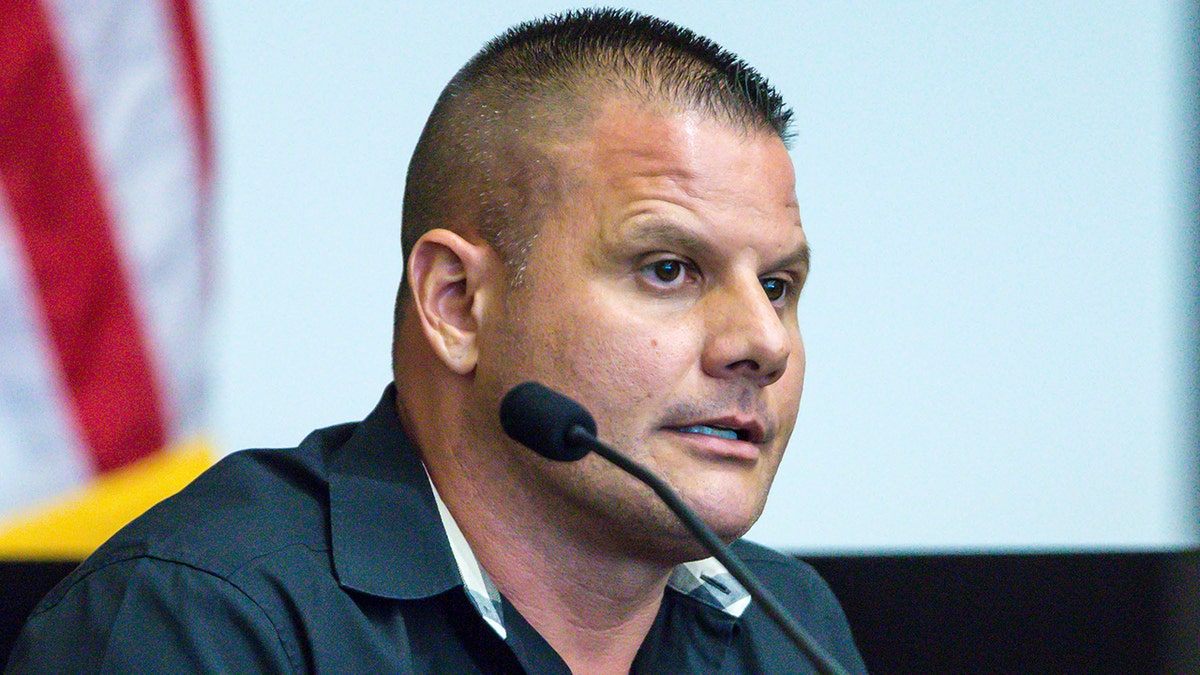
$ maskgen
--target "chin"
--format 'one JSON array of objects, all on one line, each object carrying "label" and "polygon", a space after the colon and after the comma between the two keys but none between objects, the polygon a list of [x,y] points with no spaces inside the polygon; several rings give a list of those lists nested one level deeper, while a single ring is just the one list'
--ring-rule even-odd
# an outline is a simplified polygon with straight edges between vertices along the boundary
[{"label": "chin", "polygon": [[709,518],[705,518],[705,520],[718,536],[723,541],[728,544],[744,535],[752,526],[757,519],[757,515],[756,517],[738,518],[719,517],[715,519]]},{"label": "chin", "polygon": [[[679,518],[662,502],[650,505],[622,529],[626,533],[621,539],[621,545],[637,551],[639,555],[654,560],[668,567],[691,561],[707,558],[712,555]],[[738,513],[711,505],[698,504],[693,500],[685,498],[685,502],[708,527],[713,530],[719,539],[728,544],[735,540],[747,531],[757,518],[757,513],[750,514],[743,510]]]},{"label": "chin", "polygon": [[[727,499],[717,502],[698,502],[688,499],[684,500],[700,518],[722,541],[729,543],[746,533],[757,519],[760,510],[752,508],[744,504],[733,504]],[[684,525],[680,524],[680,528],[684,529],[691,536]]]},{"label": "chin", "polygon": [[723,541],[730,542],[744,535],[758,519],[765,505],[765,495],[761,495],[757,485],[747,487],[744,481],[736,481],[732,485],[727,482],[719,481],[711,484],[699,494],[692,492],[693,498],[685,497],[685,501]]},{"label": "chin", "polygon": [[[682,563],[711,557],[712,555],[686,527],[680,523],[676,535],[668,542],[660,542],[657,549],[663,557],[663,562],[672,566]],[[702,519],[716,534],[719,539],[728,545],[744,534],[753,525],[753,520],[736,522],[732,519],[724,518],[714,520],[699,512]]]}]

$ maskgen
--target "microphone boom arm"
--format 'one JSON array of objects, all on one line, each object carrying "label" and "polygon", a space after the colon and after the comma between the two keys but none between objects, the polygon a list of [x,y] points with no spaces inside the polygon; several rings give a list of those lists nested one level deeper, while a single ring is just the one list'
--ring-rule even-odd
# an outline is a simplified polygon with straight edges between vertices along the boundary
[{"label": "microphone boom arm", "polygon": [[627,472],[651,488],[705,547],[760,604],[765,612],[811,661],[822,675],[849,675],[847,671],[790,615],[770,590],[763,586],[750,570],[680,498],[666,483],[652,472],[604,443],[581,425],[575,424],[566,431],[566,442],[586,446],[608,461]]}]

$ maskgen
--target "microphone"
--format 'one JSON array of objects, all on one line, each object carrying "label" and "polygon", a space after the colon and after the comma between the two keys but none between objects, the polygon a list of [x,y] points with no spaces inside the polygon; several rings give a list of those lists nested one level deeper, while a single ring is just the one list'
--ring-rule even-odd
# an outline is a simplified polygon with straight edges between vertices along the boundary
[{"label": "microphone", "polygon": [[507,435],[545,458],[563,462],[577,461],[593,451],[650,487],[702,544],[708,552],[720,562],[823,675],[849,675],[845,668],[836,661],[781,604],[770,590],[763,586],[741,559],[696,515],[666,483],[652,472],[598,439],[596,423],[590,413],[581,405],[565,395],[536,382],[526,382],[516,386],[505,395],[500,405],[500,422]]},{"label": "microphone", "polygon": [[502,427],[508,436],[548,459],[564,462],[576,461],[587,455],[590,449],[585,445],[570,442],[569,435],[578,426],[593,436],[597,434],[597,426],[591,414],[582,406],[573,400],[536,382],[526,382],[511,389],[502,399],[499,416]]}]

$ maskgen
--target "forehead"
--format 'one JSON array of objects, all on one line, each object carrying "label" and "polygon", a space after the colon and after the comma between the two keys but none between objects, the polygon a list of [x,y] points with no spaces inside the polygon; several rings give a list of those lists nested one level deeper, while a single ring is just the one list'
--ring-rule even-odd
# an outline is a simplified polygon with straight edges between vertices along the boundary
[{"label": "forehead", "polygon": [[696,111],[666,110],[623,99],[607,99],[596,104],[594,113],[571,142],[565,143],[557,153],[571,188],[566,208],[585,208],[594,215],[602,237],[618,236],[637,223],[659,228],[676,225],[744,238],[751,235],[762,245],[791,251],[803,245],[804,239],[794,187],[795,177],[791,160],[781,139],[771,131],[745,130]]}]

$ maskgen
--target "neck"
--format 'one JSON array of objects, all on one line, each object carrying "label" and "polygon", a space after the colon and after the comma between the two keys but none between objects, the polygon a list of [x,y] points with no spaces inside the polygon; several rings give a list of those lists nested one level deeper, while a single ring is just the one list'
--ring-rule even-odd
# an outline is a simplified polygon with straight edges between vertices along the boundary
[{"label": "neck", "polygon": [[481,565],[498,589],[564,660],[575,675],[628,675],[635,657],[657,615],[671,567],[659,561],[646,561],[579,534],[595,528],[571,526],[572,519],[545,504],[545,499],[521,480],[505,480],[509,476],[521,474],[495,466],[489,459],[503,454],[503,449],[480,453],[477,445],[472,453],[427,453],[426,465],[445,503]]},{"label": "neck", "polygon": [[[521,614],[560,655],[575,675],[627,675],[654,621],[662,601],[666,580],[665,574],[630,566],[597,562],[573,565],[566,570],[558,556],[529,558],[516,566],[510,556],[488,556],[491,562],[481,562],[497,586]],[[563,556],[569,560],[579,561],[578,556]]]}]

